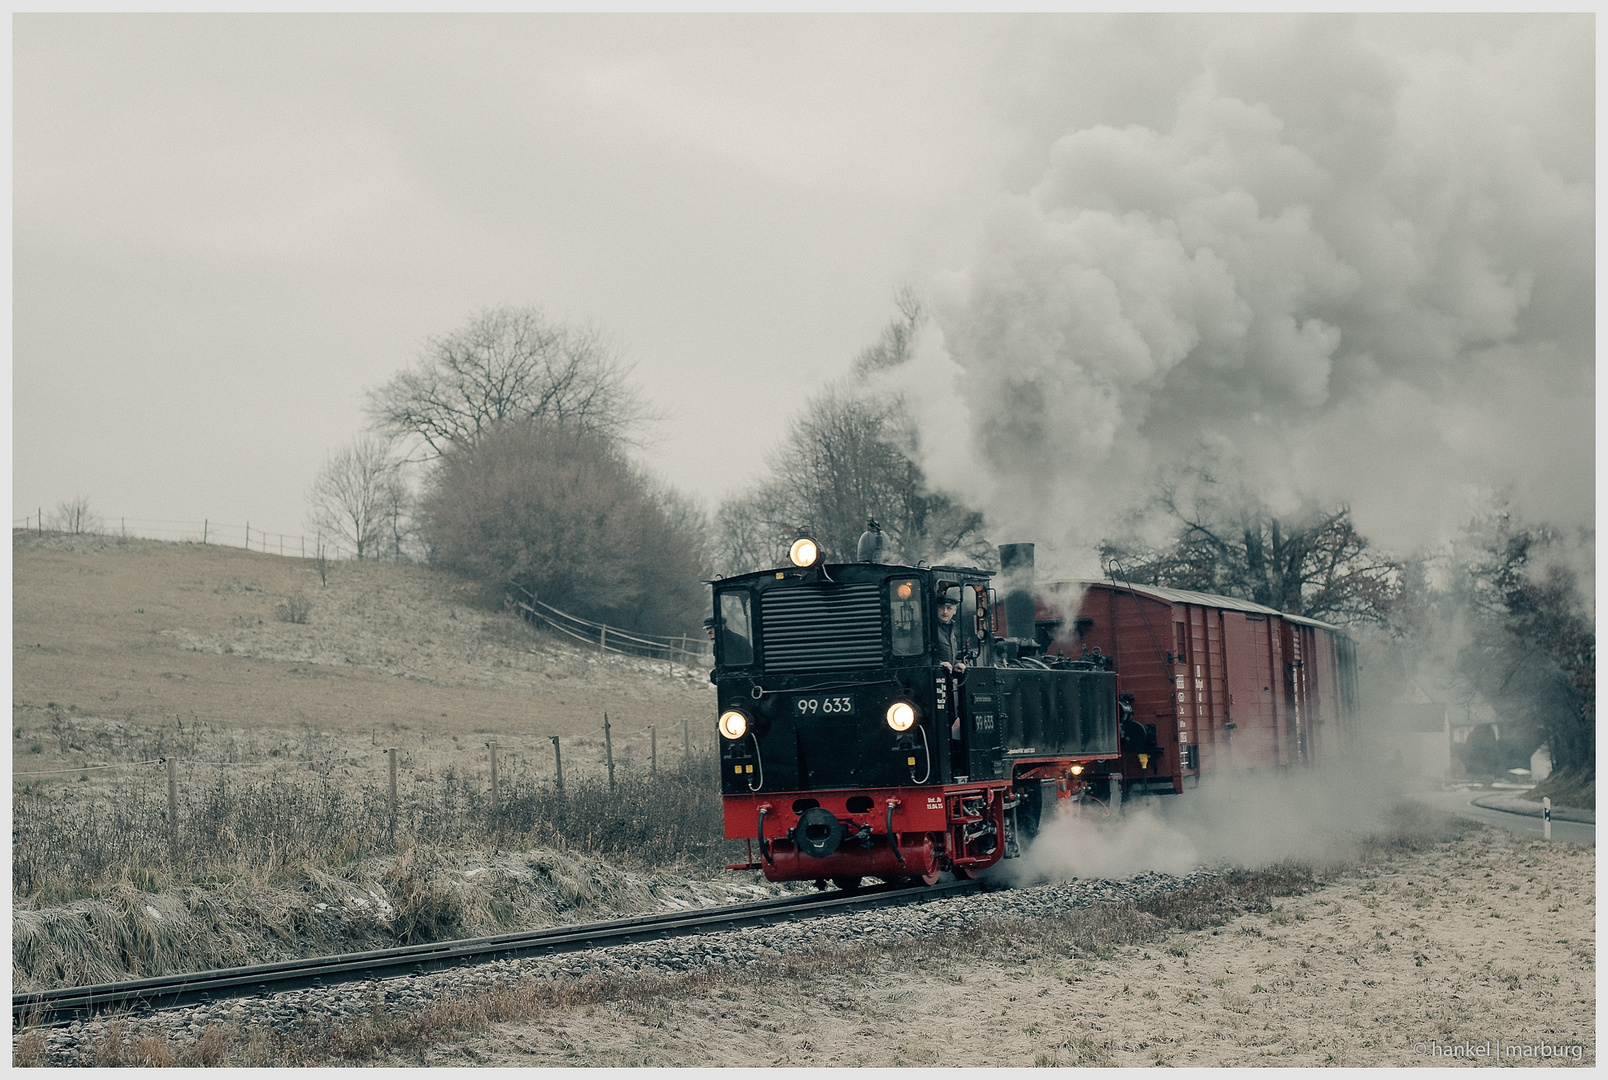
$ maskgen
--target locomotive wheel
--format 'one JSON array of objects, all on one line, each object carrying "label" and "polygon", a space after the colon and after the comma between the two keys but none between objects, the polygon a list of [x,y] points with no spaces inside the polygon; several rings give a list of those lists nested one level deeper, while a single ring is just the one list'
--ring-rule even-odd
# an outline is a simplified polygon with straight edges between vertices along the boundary
[{"label": "locomotive wheel", "polygon": [[973,875],[969,870],[959,867],[952,867],[951,871],[953,878],[957,881],[969,880]]},{"label": "locomotive wheel", "polygon": [[832,883],[840,890],[846,893],[854,893],[859,891],[862,886],[862,877],[840,877],[832,879]]}]

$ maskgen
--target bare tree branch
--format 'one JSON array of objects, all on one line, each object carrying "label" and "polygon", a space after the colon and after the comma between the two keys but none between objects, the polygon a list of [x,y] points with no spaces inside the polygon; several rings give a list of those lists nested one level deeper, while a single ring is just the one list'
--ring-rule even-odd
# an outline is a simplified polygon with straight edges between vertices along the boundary
[{"label": "bare tree branch", "polygon": [[559,421],[619,442],[634,443],[653,414],[628,383],[629,372],[596,329],[551,323],[536,309],[500,307],[479,312],[457,331],[431,340],[418,361],[369,394],[369,413],[377,429],[392,437],[416,438],[425,459],[439,457],[449,446],[474,439],[499,421],[541,418]]},{"label": "bare tree branch", "polygon": [[352,547],[358,559],[379,557],[389,538],[399,555],[402,537],[401,522],[407,511],[408,493],[387,442],[371,437],[361,437],[328,458],[309,491],[309,526],[322,537],[334,538]]}]

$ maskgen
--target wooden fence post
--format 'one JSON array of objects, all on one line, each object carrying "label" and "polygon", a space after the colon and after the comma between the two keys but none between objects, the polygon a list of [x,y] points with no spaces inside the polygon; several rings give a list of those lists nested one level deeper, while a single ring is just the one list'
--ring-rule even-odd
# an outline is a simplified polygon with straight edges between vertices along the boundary
[{"label": "wooden fence post", "polygon": [[684,759],[690,756],[690,743],[689,722],[688,718],[684,714],[683,721],[683,753]]},{"label": "wooden fence post", "polygon": [[495,820],[500,823],[500,797],[498,779],[497,752],[497,744],[493,742],[488,744],[490,763],[490,775],[493,815]]},{"label": "wooden fence post", "polygon": [[611,731],[607,713],[604,713],[604,728],[609,792],[613,793],[615,788],[614,763],[612,749]]},{"label": "wooden fence post", "polygon": [[388,836],[394,843],[397,815],[397,748],[388,748],[387,753],[389,760],[388,822]]},{"label": "wooden fence post", "polygon": [[178,863],[178,832],[176,790],[176,759],[170,755],[166,760],[168,805],[168,823],[170,866],[176,871]]},{"label": "wooden fence post", "polygon": [[601,627],[600,638],[600,653],[606,651],[606,643],[607,625]]},{"label": "wooden fence post", "polygon": [[555,757],[555,770],[556,786],[558,793],[562,795],[564,787],[559,736],[551,736]]},{"label": "wooden fence post", "polygon": [[656,734],[655,727],[650,725],[649,729],[650,737],[650,775],[656,775]]},{"label": "wooden fence post", "polygon": [[203,545],[207,545],[209,519],[204,519],[203,530]]},{"label": "wooden fence post", "polygon": [[245,549],[249,552],[249,521],[247,521],[245,528]]}]

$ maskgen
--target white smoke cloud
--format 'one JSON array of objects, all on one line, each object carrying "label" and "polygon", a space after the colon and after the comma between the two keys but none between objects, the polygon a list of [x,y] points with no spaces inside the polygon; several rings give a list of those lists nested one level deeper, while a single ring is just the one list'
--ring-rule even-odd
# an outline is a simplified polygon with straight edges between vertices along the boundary
[{"label": "white smoke cloud", "polygon": [[1148,870],[1182,876],[1201,866],[1224,864],[1253,868],[1288,859],[1319,860],[1337,856],[1359,838],[1384,828],[1399,797],[1386,777],[1376,773],[1316,769],[1296,776],[1242,773],[1214,777],[1176,799],[1168,796],[1132,798],[1109,814],[1099,803],[1057,805],[1019,859],[1000,863],[994,872],[1014,884],[1077,878],[1125,878]]},{"label": "white smoke cloud", "polygon": [[1185,86],[1166,125],[1080,123],[1055,139],[1037,183],[999,199],[970,263],[931,282],[935,321],[915,349],[913,404],[931,480],[988,511],[1000,539],[1037,541],[1060,571],[1092,570],[1092,548],[1151,487],[1157,466],[1184,462],[1204,447],[1245,463],[1248,484],[1274,508],[1349,501],[1362,531],[1401,550],[1445,536],[1465,513],[1469,492],[1511,485],[1526,515],[1571,524],[1590,520],[1593,494],[1593,179],[1564,132],[1592,111],[1591,92],[1534,94],[1523,85],[1548,65],[1591,69],[1590,19],[1481,23],[1457,51],[1393,41],[1388,24],[1329,19],[1236,21],[1202,44],[1200,73]]}]

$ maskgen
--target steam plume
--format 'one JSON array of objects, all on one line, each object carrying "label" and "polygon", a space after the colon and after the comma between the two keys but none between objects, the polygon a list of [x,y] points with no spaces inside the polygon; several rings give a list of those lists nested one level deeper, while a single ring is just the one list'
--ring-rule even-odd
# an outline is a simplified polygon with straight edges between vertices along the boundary
[{"label": "steam plume", "polygon": [[1589,78],[1551,122],[1552,101],[1526,100],[1525,80],[1548,63],[1591,67],[1590,20],[1571,16],[1550,21],[1488,24],[1487,43],[1464,52],[1415,50],[1349,18],[1239,23],[1205,45],[1203,67],[1178,98],[1168,124],[1076,125],[1055,140],[1036,184],[1000,199],[970,264],[933,282],[936,321],[916,345],[914,406],[929,477],[988,512],[998,535],[1072,553],[1110,534],[1121,511],[1150,490],[1156,468],[1210,451],[1243,461],[1247,484],[1276,511],[1349,501],[1359,527],[1383,545],[1402,549],[1447,535],[1472,492],[1512,484],[1526,514],[1567,524],[1590,521],[1593,489],[1593,177],[1555,137],[1592,109]]}]

